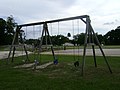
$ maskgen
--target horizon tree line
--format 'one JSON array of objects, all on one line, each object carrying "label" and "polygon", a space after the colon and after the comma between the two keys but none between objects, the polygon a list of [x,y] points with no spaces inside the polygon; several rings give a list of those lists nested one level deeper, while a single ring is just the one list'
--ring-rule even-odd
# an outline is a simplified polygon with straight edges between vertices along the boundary
[{"label": "horizon tree line", "polygon": [[[15,30],[14,30],[17,25],[17,23],[15,21],[13,16],[11,15],[8,17],[7,18],[5,21],[3,18],[0,18],[0,45],[10,45],[12,42],[15,32]],[[67,36],[61,35],[57,35],[51,36],[52,41],[53,45],[61,45],[67,42],[70,43],[74,44],[75,45],[84,45],[85,33],[82,33],[74,35],[72,40],[68,38],[72,36],[70,35],[72,34],[68,33]],[[118,26],[115,30],[111,30],[104,35],[96,33],[97,36],[101,44],[108,45],[120,45],[120,26]],[[30,44],[34,43],[37,44],[41,41],[38,39],[26,39],[25,42],[26,44]],[[43,44],[46,44],[44,43],[45,41],[45,37],[43,37]]]}]

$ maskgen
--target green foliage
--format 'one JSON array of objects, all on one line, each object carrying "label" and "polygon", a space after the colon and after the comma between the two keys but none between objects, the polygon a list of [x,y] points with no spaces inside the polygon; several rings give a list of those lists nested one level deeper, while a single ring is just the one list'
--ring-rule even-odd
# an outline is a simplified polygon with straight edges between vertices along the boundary
[{"label": "green foliage", "polygon": [[118,27],[114,30],[109,31],[108,33],[104,35],[105,44],[108,45],[120,45],[120,26]]},{"label": "green foliage", "polygon": [[62,35],[56,35],[58,36],[53,36],[51,37],[53,45],[59,45],[59,46],[67,42],[69,42],[69,39],[66,37]]},{"label": "green foliage", "polygon": [[[85,35],[85,33],[79,33],[81,34],[74,35],[72,42],[74,44],[80,45],[84,45]],[[97,34],[96,32],[96,36],[97,36],[100,43],[102,44],[104,42],[104,38],[101,34]],[[95,44],[96,42],[96,40],[94,39]]]},{"label": "green foliage", "polygon": [[6,25],[6,21],[4,19],[0,18],[0,45],[3,45],[5,40],[5,35],[4,37],[5,33]]},{"label": "green foliage", "polygon": [[[64,43],[69,41],[70,40],[66,37],[62,35],[58,35],[56,36],[52,36],[48,37],[47,35],[47,37],[43,36],[43,38],[42,45],[46,45],[46,37],[47,39],[47,44],[50,45],[50,41],[49,38],[51,38],[52,43],[54,46],[59,45],[65,44]],[[27,44],[31,44],[31,46],[33,42],[34,43],[36,47],[37,46],[40,44],[40,40],[36,39],[29,39],[24,42]]]},{"label": "green foliage", "polygon": [[[67,37],[63,36],[64,35],[60,35],[50,36],[50,37],[52,40],[53,45],[61,45],[67,42],[70,42],[75,45],[84,45],[85,35],[85,33],[82,33],[74,35],[72,40],[69,39],[70,36],[71,38],[71,34],[69,33],[68,32]],[[96,33],[96,37],[97,36],[100,43],[100,44],[113,45],[120,45],[120,26],[119,26],[114,30],[112,30],[105,34],[104,36],[101,34]],[[43,45],[47,44],[46,43],[46,38],[44,35],[43,37]],[[50,44],[49,37],[47,36],[47,41],[48,39],[47,43]],[[31,39],[29,40],[26,41],[28,42],[26,43],[31,44]],[[33,41],[37,42],[37,45],[39,41],[33,40],[32,38]],[[95,38],[94,40],[95,44],[97,44]]]},{"label": "green foliage", "polygon": [[69,33],[68,32],[67,37],[71,37],[71,34]]},{"label": "green foliage", "polygon": [[85,37],[85,33],[81,33],[81,34],[74,35],[74,38],[73,36],[74,39],[73,38],[74,43],[75,44],[79,45],[83,45],[84,43]]},{"label": "green foliage", "polygon": [[15,34],[14,28],[15,28],[17,24],[16,24],[12,15],[8,17],[6,21],[4,19],[0,18],[0,45],[4,45],[11,44],[13,38],[14,32]]},{"label": "green foliage", "polygon": [[[14,30],[17,25],[17,23],[15,21],[13,16],[11,15],[8,17],[7,18],[6,22],[4,19],[0,18],[0,45],[12,44],[11,43],[15,32]],[[69,37],[71,37],[71,34],[69,33],[68,32],[67,37],[66,37],[62,35],[58,35],[49,37],[53,40],[52,41],[53,45],[59,45],[59,46],[67,42],[70,42],[75,45],[82,45],[84,44],[85,34],[86,33],[81,33],[73,36],[73,40],[70,40]],[[98,34],[96,33],[97,36],[100,43],[100,44],[113,45],[120,45],[120,26],[119,26],[114,30],[112,30],[107,33],[103,36],[104,35]],[[31,39],[30,40],[26,40],[26,44],[30,44],[35,43],[33,44],[38,45],[40,41],[41,40]],[[44,35],[43,40],[43,45],[47,44],[46,43],[46,40]],[[48,44],[50,43],[49,38],[47,35]],[[96,44],[96,41],[95,42]]]},{"label": "green foliage", "polygon": [[14,28],[18,25],[17,24],[15,21],[13,16],[11,15],[9,17],[8,16],[6,21],[7,27],[7,33],[10,34],[14,34],[15,30],[14,32]]}]

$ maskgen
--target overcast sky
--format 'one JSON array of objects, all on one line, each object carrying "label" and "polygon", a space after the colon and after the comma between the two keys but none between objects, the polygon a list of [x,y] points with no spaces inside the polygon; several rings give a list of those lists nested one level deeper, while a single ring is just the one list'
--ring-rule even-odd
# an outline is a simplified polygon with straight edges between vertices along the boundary
[{"label": "overcast sky", "polygon": [[15,19],[18,24],[28,23],[32,22],[41,21],[54,19],[66,17],[76,16],[83,15],[89,15],[91,19],[93,28],[96,30],[94,31],[103,34],[104,34],[112,29],[114,29],[118,26],[120,25],[120,0],[0,0],[0,18],[2,18],[6,19],[7,16],[13,15]]}]

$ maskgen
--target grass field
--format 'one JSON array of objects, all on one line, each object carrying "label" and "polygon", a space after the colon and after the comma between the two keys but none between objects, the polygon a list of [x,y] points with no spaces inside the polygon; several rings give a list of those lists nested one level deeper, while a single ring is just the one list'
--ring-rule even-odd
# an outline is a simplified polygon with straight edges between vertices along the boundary
[{"label": "grass field", "polygon": [[[60,55],[59,57],[58,55],[59,63],[58,65],[51,65],[44,69],[34,70],[33,70],[29,68],[23,68],[17,69],[13,68],[14,66],[24,63],[21,61],[25,58],[23,57],[16,57],[14,63],[12,63],[6,64],[6,61],[4,60],[0,60],[0,90],[120,90],[120,57],[107,57],[108,60],[113,72],[113,74],[110,74],[106,65],[104,61],[103,57],[97,57],[98,68],[94,68],[93,57],[86,57],[85,72],[83,78],[81,75],[81,65],[82,57],[79,57],[80,61],[80,66],[78,67],[74,67],[73,63],[75,62],[74,58],[78,59],[78,57],[68,56],[64,56]],[[44,63],[52,60],[53,59],[51,55],[42,55],[41,58],[41,63]],[[35,57],[32,55],[30,55],[30,60],[33,61]]]}]

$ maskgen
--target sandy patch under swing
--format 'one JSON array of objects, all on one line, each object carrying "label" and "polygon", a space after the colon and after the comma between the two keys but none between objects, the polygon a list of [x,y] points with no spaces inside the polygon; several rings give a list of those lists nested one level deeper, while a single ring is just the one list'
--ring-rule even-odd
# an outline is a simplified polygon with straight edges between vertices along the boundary
[{"label": "sandy patch under swing", "polygon": [[25,64],[16,66],[13,68],[26,68],[39,69],[43,69],[47,67],[48,67],[48,66],[53,64],[53,62],[49,62],[41,65],[38,65],[38,62],[34,62],[34,63]]}]

